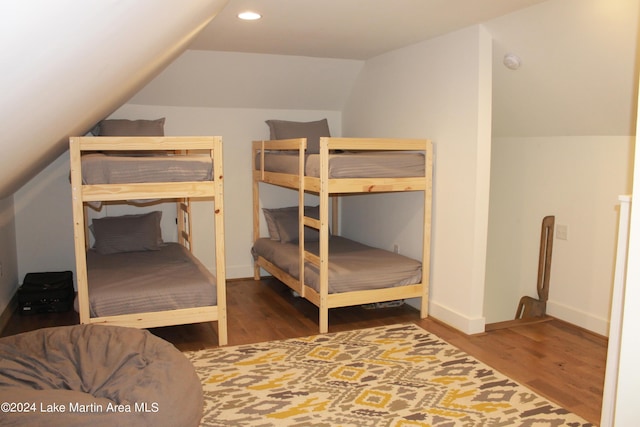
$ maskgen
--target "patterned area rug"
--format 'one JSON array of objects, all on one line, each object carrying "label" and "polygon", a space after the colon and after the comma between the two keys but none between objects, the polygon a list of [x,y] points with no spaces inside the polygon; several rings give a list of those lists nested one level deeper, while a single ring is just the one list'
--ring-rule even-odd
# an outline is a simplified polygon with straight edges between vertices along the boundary
[{"label": "patterned area rug", "polygon": [[256,344],[184,353],[193,363],[202,382],[205,395],[203,426],[422,426],[444,427],[461,426],[592,426],[585,420],[546,400],[437,337],[411,323]]}]

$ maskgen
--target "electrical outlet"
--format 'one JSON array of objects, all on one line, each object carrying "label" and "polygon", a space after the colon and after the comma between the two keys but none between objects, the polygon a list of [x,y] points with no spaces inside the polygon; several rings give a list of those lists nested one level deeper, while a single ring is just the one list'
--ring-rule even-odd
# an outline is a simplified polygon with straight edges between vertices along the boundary
[{"label": "electrical outlet", "polygon": [[397,254],[399,254],[399,246],[398,244],[394,244],[393,247],[393,252]]}]

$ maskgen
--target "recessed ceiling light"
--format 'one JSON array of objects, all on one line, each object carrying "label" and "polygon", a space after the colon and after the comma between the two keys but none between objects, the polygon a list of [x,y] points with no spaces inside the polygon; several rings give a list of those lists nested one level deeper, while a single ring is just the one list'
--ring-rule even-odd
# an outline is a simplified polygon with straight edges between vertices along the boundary
[{"label": "recessed ceiling light", "polygon": [[258,13],[251,11],[247,11],[240,13],[237,15],[239,19],[246,20],[257,20],[261,18],[262,16]]}]

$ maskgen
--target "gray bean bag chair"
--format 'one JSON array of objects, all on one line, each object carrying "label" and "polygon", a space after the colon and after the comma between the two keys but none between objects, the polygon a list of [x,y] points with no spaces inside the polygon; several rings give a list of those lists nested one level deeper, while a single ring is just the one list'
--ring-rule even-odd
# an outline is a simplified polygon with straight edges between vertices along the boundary
[{"label": "gray bean bag chair", "polygon": [[42,329],[0,339],[0,425],[58,426],[198,426],[202,416],[203,406],[202,387],[191,363],[171,344],[144,330],[104,325],[77,325]]}]

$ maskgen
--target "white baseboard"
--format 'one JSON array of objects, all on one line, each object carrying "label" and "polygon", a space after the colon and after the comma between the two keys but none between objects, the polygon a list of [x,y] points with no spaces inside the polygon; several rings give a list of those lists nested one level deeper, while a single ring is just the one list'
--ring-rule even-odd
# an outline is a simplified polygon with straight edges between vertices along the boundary
[{"label": "white baseboard", "polygon": [[[253,277],[253,265],[245,266],[227,266],[225,269],[226,279],[231,279],[246,278]],[[208,269],[215,277],[216,274],[216,269]]]},{"label": "white baseboard", "polygon": [[[434,318],[455,328],[466,334],[476,334],[485,332],[485,325],[486,321],[485,317],[472,318],[464,315],[434,301],[430,299],[429,306],[429,315]],[[227,279],[253,277],[253,265],[243,266],[227,267]],[[413,298],[405,301],[406,303],[419,310],[420,308],[420,302],[419,298]],[[267,273],[262,270],[261,273],[266,275]]]},{"label": "white baseboard", "polygon": [[252,277],[254,273],[253,270],[253,264],[249,265],[226,266],[226,275],[227,279],[245,278]]},{"label": "white baseboard", "polygon": [[[464,315],[436,302],[437,301],[429,300],[429,316],[430,316],[469,335],[473,334],[484,333],[486,320],[484,317],[472,318]],[[419,299],[415,301],[409,300],[406,302],[417,308],[415,304],[418,304]]]},{"label": "white baseboard", "polygon": [[[547,304],[547,313],[552,316],[588,330],[603,336],[608,336],[609,330],[609,323],[608,319],[604,319],[568,306],[549,301]],[[429,315],[434,318],[455,328],[467,334],[475,334],[485,332],[486,317],[481,317],[473,318],[465,315],[435,301],[430,300],[429,305]],[[245,265],[227,266],[226,273],[228,279],[253,277],[253,264]],[[418,298],[406,300],[409,305],[419,310],[420,308],[420,302]],[[263,275],[269,275],[265,271],[261,271]]]},{"label": "white baseboard", "polygon": [[607,336],[609,335],[609,320],[598,317],[592,314],[561,304],[551,301],[547,301],[547,314],[600,335]]}]

